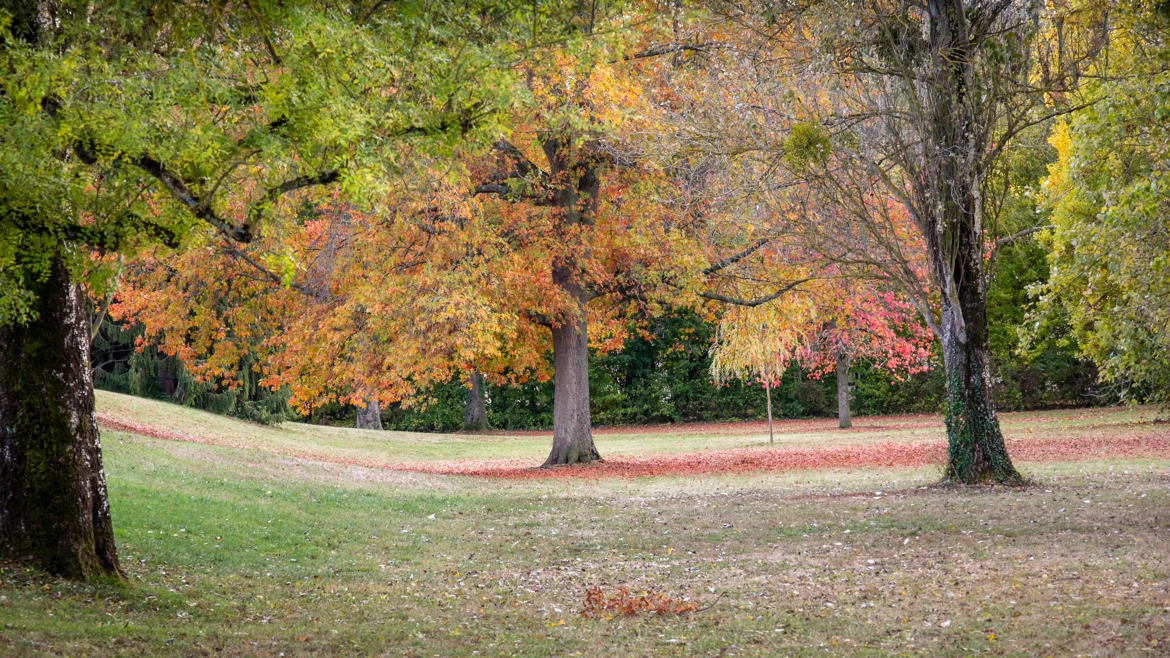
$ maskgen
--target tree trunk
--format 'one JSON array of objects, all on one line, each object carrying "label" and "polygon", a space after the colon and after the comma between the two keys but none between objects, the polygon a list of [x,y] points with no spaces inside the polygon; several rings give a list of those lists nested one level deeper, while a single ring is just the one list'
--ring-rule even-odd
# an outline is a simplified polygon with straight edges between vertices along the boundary
[{"label": "tree trunk", "polygon": [[122,576],[116,553],[103,468],[89,359],[89,330],[85,296],[79,285],[72,283],[60,256],[53,261],[47,280],[34,286],[39,316],[28,324],[0,326],[0,555],[30,561],[53,573],[69,577],[90,579],[105,575]]},{"label": "tree trunk", "polygon": [[838,354],[836,363],[837,385],[837,399],[839,428],[846,429],[851,427],[850,392],[850,378],[851,356],[846,351]]},{"label": "tree trunk", "polygon": [[366,399],[364,408],[359,407],[356,411],[356,416],[355,427],[359,429],[382,430],[383,428],[381,417],[380,403],[375,399]]},{"label": "tree trunk", "polygon": [[587,323],[582,309],[579,319],[552,328],[554,359],[554,390],[553,447],[543,466],[593,462],[601,460],[591,434]]},{"label": "tree trunk", "polygon": [[483,387],[483,376],[478,370],[472,369],[469,376],[469,386],[467,398],[463,431],[480,432],[489,428]]},{"label": "tree trunk", "polygon": [[944,481],[953,483],[972,484],[991,481],[1008,484],[1018,484],[1024,481],[1013,465],[1008,454],[991,398],[990,354],[984,301],[979,294],[980,301],[967,304],[961,328],[956,321],[954,310],[944,301],[941,327],[947,392],[946,422],[948,445],[948,455]]},{"label": "tree trunk", "polygon": [[925,233],[934,276],[941,289],[942,311],[939,326],[947,378],[947,401],[946,416],[948,455],[944,481],[968,484],[992,481],[1015,484],[1023,481],[1008,455],[991,399],[991,379],[986,304],[986,279],[984,270],[982,180],[986,173],[983,158],[990,128],[976,113],[970,95],[981,91],[974,87],[968,14],[962,0],[928,0],[933,76],[926,158],[929,179],[928,220]]},{"label": "tree trunk", "polygon": [[766,405],[768,425],[769,435],[769,442],[770,444],[774,443],[773,421],[772,410],[772,400],[770,383],[769,379],[765,376],[764,381],[766,393]]},{"label": "tree trunk", "polygon": [[[591,297],[583,284],[584,274],[579,260],[580,254],[572,247],[552,262],[552,282],[572,300],[573,305],[549,323],[552,334],[554,357],[554,390],[553,447],[543,466],[592,462],[601,460],[592,438],[591,429],[586,306]],[[541,145],[550,166],[549,177],[558,183],[553,191],[552,204],[560,211],[564,237],[568,240],[581,227],[592,226],[600,190],[600,180],[597,164],[590,156],[574,145],[574,140],[562,134],[549,132],[541,136]]]}]

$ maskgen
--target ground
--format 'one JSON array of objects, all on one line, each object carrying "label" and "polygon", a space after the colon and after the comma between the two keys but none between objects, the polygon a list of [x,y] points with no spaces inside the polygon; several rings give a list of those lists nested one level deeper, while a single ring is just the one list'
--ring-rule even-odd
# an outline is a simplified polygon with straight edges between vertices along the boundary
[{"label": "ground", "polygon": [[[1009,447],[1034,486],[951,490],[932,486],[941,472],[942,420],[930,416],[857,419],[854,429],[840,432],[831,420],[782,423],[772,448],[763,424],[599,430],[597,446],[608,461],[598,468],[536,471],[551,440],[542,434],[467,436],[368,432],[293,425],[265,428],[173,406],[100,392],[98,402],[118,546],[131,583],[84,585],[58,580],[14,564],[0,564],[0,654],[453,655],[753,655],[854,654],[1167,655],[1170,627],[1170,426],[1156,422],[1157,409],[1061,411],[1003,416]],[[581,616],[590,586],[608,595],[654,593],[699,606],[690,613]]]}]

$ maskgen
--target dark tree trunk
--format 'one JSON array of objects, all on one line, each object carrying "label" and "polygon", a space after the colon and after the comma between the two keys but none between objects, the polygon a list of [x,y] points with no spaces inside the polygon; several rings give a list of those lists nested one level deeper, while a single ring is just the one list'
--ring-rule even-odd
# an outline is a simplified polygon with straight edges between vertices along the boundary
[{"label": "dark tree trunk", "polygon": [[851,427],[850,395],[850,379],[851,355],[843,351],[838,354],[836,363],[837,385],[837,400],[839,428],[844,429]]},{"label": "dark tree trunk", "polygon": [[926,155],[929,197],[922,206],[928,209],[925,233],[935,278],[940,286],[942,310],[939,326],[947,378],[946,420],[949,456],[944,477],[947,482],[970,484],[982,482],[1020,483],[1022,479],[1008,456],[992,401],[984,267],[981,180],[986,173],[983,157],[990,129],[978,115],[971,94],[981,93],[974,85],[968,15],[962,0],[928,0],[933,76]]},{"label": "dark tree trunk", "polygon": [[489,427],[487,416],[483,384],[483,376],[478,370],[472,369],[469,376],[469,386],[465,412],[464,431],[475,432],[485,431]]},{"label": "dark tree trunk", "polygon": [[51,572],[74,578],[92,578],[105,575],[122,576],[116,553],[102,461],[89,359],[89,326],[84,295],[59,258],[54,260],[47,281],[34,285],[39,316],[29,324],[0,326],[0,555],[30,561]]},{"label": "dark tree trunk", "polygon": [[[1023,482],[1023,478],[1014,467],[1008,454],[991,398],[991,369],[984,296],[972,290],[971,299],[966,305],[961,326],[957,321],[955,311],[944,301],[941,328],[947,391],[946,421],[948,444],[948,457],[944,480],[948,482],[970,484],[985,482],[1016,484]],[[982,263],[981,254],[974,256]]]},{"label": "dark tree trunk", "polygon": [[364,408],[357,408],[356,413],[355,427],[359,429],[383,430],[381,416],[380,403],[375,399],[367,399],[366,404]]},{"label": "dark tree trunk", "polygon": [[591,432],[587,324],[583,312],[577,321],[552,327],[554,359],[554,428],[553,447],[543,466],[594,462],[601,459],[595,446]]},{"label": "dark tree trunk", "polygon": [[[554,432],[553,447],[543,466],[594,462],[601,460],[591,433],[586,306],[591,297],[582,280],[584,276],[577,254],[571,247],[552,264],[552,281],[573,302],[572,307],[564,311],[551,323],[554,357]],[[575,227],[592,225],[597,206],[600,180],[596,162],[564,135],[550,133],[542,136],[541,142],[550,166],[550,179],[557,182],[551,201],[560,212],[566,236],[573,235]]]}]

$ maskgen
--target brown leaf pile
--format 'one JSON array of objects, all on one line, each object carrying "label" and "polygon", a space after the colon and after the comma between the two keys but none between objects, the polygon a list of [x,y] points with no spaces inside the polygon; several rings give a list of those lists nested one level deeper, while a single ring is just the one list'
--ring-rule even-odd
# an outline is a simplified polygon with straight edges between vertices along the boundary
[{"label": "brown leaf pile", "polygon": [[685,600],[679,600],[660,593],[647,592],[637,596],[632,595],[626,587],[619,587],[607,596],[599,586],[589,586],[586,591],[584,608],[580,614],[584,617],[610,617],[620,615],[631,616],[644,613],[667,614],[684,614],[698,609],[697,603]]}]

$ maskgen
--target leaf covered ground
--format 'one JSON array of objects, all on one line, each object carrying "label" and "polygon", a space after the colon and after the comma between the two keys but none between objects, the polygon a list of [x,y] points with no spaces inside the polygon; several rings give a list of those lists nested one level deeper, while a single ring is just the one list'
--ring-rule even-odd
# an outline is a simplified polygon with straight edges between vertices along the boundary
[{"label": "leaf covered ground", "polygon": [[[1009,416],[1004,423],[1022,467],[1038,484],[1024,488],[945,489],[934,486],[939,470],[933,463],[667,474],[632,478],[500,479],[400,471],[385,465],[427,461],[432,437],[387,435],[380,453],[368,434],[326,429],[299,447],[317,458],[279,454],[297,443],[280,443],[281,432],[308,433],[307,428],[261,428],[164,405],[141,403],[146,426],[203,439],[211,426],[227,445],[171,440],[107,428],[103,438],[117,538],[130,584],[81,585],[52,578],[15,564],[0,564],[0,654],[7,655],[604,655],[1165,655],[1170,637],[1170,462],[1154,438],[1148,452],[1082,454],[1073,462],[1045,453],[1023,458],[1030,427],[1036,444],[1069,447],[1073,439],[1162,436],[1151,411],[1115,410]],[[934,419],[880,420],[896,430],[858,430],[823,441],[835,450],[879,450],[890,444],[930,446],[938,437]],[[819,451],[811,435],[833,432],[816,421],[792,428],[773,449],[756,430],[710,440],[725,452]],[[621,459],[649,459],[671,436],[617,431],[599,436],[599,448]],[[509,459],[528,459],[543,443],[509,436],[476,439]],[[691,455],[708,439],[696,433],[672,437]],[[100,397],[102,412],[138,402]],[[486,458],[465,445],[466,459]]]}]

